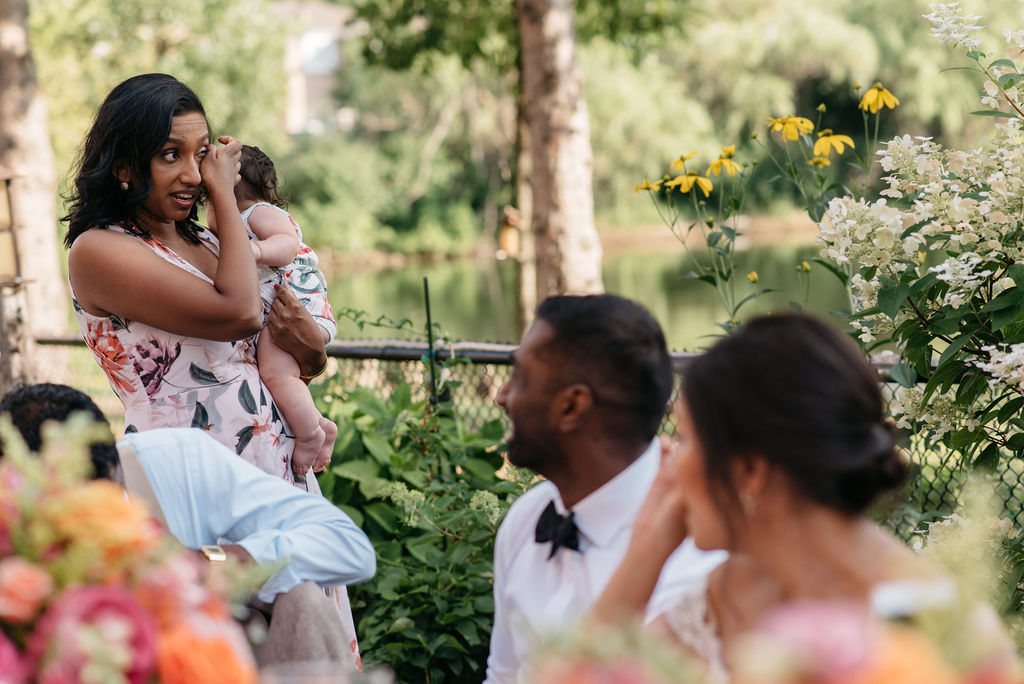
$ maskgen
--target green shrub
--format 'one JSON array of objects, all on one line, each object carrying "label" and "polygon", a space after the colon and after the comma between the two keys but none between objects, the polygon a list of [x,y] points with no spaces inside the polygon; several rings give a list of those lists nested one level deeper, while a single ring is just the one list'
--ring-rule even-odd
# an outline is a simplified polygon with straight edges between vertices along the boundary
[{"label": "green shrub", "polygon": [[529,477],[515,471],[497,474],[505,466],[500,447],[504,430],[499,420],[488,423],[477,433],[466,433],[450,402],[413,401],[409,384],[402,382],[386,401],[367,388],[345,389],[334,379],[320,387],[320,406],[340,426],[332,466],[318,478],[325,495],[349,514],[368,534],[378,554],[378,570],[374,580],[349,590],[366,664],[383,663],[393,669],[398,682],[427,681],[433,683],[483,680],[493,618],[492,571],[494,537],[501,518],[513,500],[524,491]]}]

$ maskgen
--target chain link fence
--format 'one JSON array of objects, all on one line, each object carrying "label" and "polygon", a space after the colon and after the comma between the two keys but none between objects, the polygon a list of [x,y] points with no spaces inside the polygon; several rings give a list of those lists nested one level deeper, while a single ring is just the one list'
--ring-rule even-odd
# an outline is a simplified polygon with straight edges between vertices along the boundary
[{"label": "chain link fence", "polygon": [[[920,440],[910,437],[905,444],[910,462],[910,475],[906,487],[880,504],[875,513],[875,518],[905,540],[911,539],[926,523],[950,514],[955,508],[970,469],[964,467],[958,454],[925,447]],[[469,430],[476,430],[491,420],[503,419],[504,412],[496,403],[497,393],[510,376],[512,345],[461,343],[438,349],[438,361],[445,361],[453,355],[462,362],[444,370],[455,409]],[[426,371],[427,345],[393,341],[379,342],[352,341],[336,343],[332,349],[335,378],[345,387],[362,386],[376,388],[385,398],[399,383],[408,382],[420,399],[427,398],[430,382]],[[1024,459],[1004,459],[991,477],[997,496],[1004,507],[1004,515],[1018,526],[1024,526]],[[683,370],[687,362],[695,354],[675,352],[673,358],[677,370]],[[662,426],[662,433],[670,435],[675,433],[674,415],[670,411]],[[885,382],[882,393],[891,398],[896,386]],[[882,379],[888,379],[887,367],[880,365]]]},{"label": "chain link fence", "polygon": [[[911,476],[906,487],[879,507],[876,518],[904,539],[909,539],[928,522],[949,514],[955,508],[968,472],[956,453],[926,448],[918,439],[910,438],[907,445],[911,466]],[[427,345],[415,341],[337,341],[330,348],[329,376],[344,387],[368,387],[386,398],[399,384],[408,383],[417,399],[428,397],[430,380],[426,362]],[[476,343],[457,343],[437,348],[436,356],[442,363],[453,356],[460,362],[438,368],[440,384],[448,386],[456,411],[471,432],[496,419],[504,420],[504,413],[496,402],[497,393],[510,376],[512,345]],[[115,430],[123,426],[120,403],[110,390],[105,378],[79,337],[40,341],[69,347],[67,372],[47,379],[69,384],[91,395],[108,416]],[[1024,459],[1003,459],[991,477],[1005,516],[1018,526],[1024,526]],[[673,353],[677,369],[683,369],[692,353]],[[662,426],[662,432],[671,435],[675,430],[674,417],[670,412]],[[896,390],[894,385],[887,383],[882,387],[888,397]],[[888,377],[885,366],[879,366],[884,379]]]}]

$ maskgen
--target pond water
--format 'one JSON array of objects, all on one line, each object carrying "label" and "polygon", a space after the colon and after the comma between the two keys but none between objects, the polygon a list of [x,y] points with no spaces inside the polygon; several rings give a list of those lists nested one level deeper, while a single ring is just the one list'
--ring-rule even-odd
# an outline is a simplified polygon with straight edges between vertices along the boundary
[{"label": "pond water", "polygon": [[[349,307],[367,312],[372,320],[382,314],[394,319],[408,318],[421,328],[426,319],[421,278],[428,276],[433,320],[455,339],[514,343],[521,336],[517,326],[515,264],[510,261],[457,260],[425,264],[417,264],[395,270],[361,270],[330,274],[330,299],[337,309]],[[700,281],[682,277],[694,269],[689,256],[680,248],[654,252],[635,249],[606,256],[603,266],[605,290],[642,302],[662,324],[670,347],[679,350],[695,350],[708,345],[720,330],[715,324],[727,318],[714,287]],[[819,248],[813,245],[779,244],[748,249],[737,254],[737,298],[755,290],[743,275],[756,269],[761,287],[780,290],[765,294],[741,310],[742,319],[754,313],[787,310],[793,301],[810,311],[824,315],[847,307],[845,292],[836,278],[822,267],[812,263],[809,290],[798,273],[799,264],[816,256]],[[362,331],[344,318],[339,324],[338,339],[396,337],[394,330],[366,328]]]}]

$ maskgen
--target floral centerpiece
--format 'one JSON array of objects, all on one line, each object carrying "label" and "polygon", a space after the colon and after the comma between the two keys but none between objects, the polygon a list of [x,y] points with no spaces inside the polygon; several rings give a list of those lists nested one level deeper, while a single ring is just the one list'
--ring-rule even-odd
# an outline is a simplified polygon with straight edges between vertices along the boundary
[{"label": "floral centerpiece", "polygon": [[97,684],[165,682],[255,682],[256,668],[244,634],[233,618],[223,590],[215,577],[201,578],[201,565],[195,554],[173,543],[139,501],[129,500],[117,483],[87,479],[90,466],[86,446],[96,435],[84,421],[69,421],[64,427],[44,426],[45,443],[39,454],[31,454],[5,415],[0,423],[4,457],[0,462],[0,684],[93,682]]}]

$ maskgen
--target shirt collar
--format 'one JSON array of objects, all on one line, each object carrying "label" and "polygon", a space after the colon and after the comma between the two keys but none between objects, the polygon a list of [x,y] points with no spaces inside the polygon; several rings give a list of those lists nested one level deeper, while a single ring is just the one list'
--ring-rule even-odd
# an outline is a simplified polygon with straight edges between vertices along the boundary
[{"label": "shirt collar", "polygon": [[[656,475],[660,464],[660,442],[656,437],[643,454],[619,474],[577,503],[572,510],[577,528],[589,543],[598,546],[606,546],[620,530],[630,526]],[[564,513],[564,506],[559,495],[556,499],[556,508]]]}]

